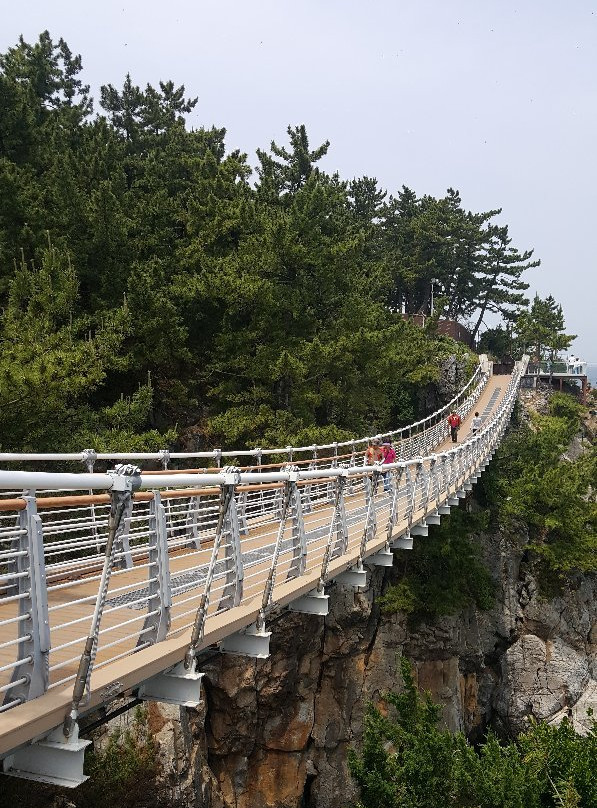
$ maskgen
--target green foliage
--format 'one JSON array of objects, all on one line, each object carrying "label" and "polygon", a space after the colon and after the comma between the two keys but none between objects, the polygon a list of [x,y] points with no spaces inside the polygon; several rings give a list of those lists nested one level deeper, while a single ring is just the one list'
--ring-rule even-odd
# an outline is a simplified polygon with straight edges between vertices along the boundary
[{"label": "green foliage", "polygon": [[146,806],[157,805],[157,800],[150,787],[157,773],[156,747],[149,728],[147,709],[137,707],[131,727],[123,731],[116,729],[110,735],[106,743],[98,748],[94,746],[86,756],[86,771],[90,778],[81,789],[81,799],[77,801],[77,808],[99,808],[106,805],[121,805],[125,808],[133,808],[141,803]]},{"label": "green foliage", "polygon": [[423,542],[416,542],[408,559],[398,560],[401,579],[397,584],[389,587],[380,600],[382,610],[387,613],[401,611],[412,616],[414,620],[455,613],[469,606],[487,610],[493,606],[495,585],[480,556],[479,547],[473,534],[487,527],[486,513],[473,514],[459,508],[452,510],[450,516],[442,520],[441,526],[431,528],[428,538]]},{"label": "green foliage", "polygon": [[479,353],[487,353],[499,359],[512,354],[513,348],[511,333],[505,328],[499,326],[494,328],[488,329],[481,335],[478,346]]},{"label": "green foliage", "polygon": [[[457,191],[449,190],[444,198],[418,197],[407,188],[393,199],[369,176],[346,181],[320,168],[330,143],[312,147],[304,125],[287,127],[288,144],[257,151],[256,182],[245,154],[227,148],[224,128],[188,128],[187,119],[198,103],[170,80],[139,88],[128,74],[121,87],[109,84],[100,88],[100,114],[93,116],[88,89],[81,81],[82,60],[45,31],[33,45],[22,40],[0,57],[0,303],[6,310],[0,326],[0,343],[5,352],[0,362],[0,443],[3,448],[60,449],[79,439],[98,448],[150,448],[173,441],[172,425],[191,429],[196,448],[335,439],[391,428],[422,416],[420,388],[435,386],[439,360],[459,350],[451,341],[403,322],[399,309],[424,311],[432,279],[450,317],[469,317],[479,310],[508,310],[517,305],[526,286],[518,277],[531,258],[507,245],[507,234],[490,224],[496,211],[479,214],[464,211]],[[152,402],[139,419],[133,400],[150,375]]]},{"label": "green foliage", "polygon": [[564,334],[565,322],[562,308],[551,295],[543,299],[536,295],[530,308],[520,314],[516,323],[516,329],[518,342],[522,350],[531,352],[539,359],[547,358],[553,361],[559,352],[567,349],[575,338],[575,335]]},{"label": "green foliage", "polygon": [[153,389],[148,385],[144,385],[129,397],[123,396],[114,404],[86,412],[80,428],[73,433],[70,443],[73,451],[82,446],[92,448],[99,452],[149,451],[154,452],[174,443],[178,434],[174,428],[163,432],[156,430],[144,430],[145,425],[150,421],[153,398]]},{"label": "green foliage", "polygon": [[445,806],[460,808],[541,808],[581,805],[585,808],[597,808],[597,783],[594,777],[594,766],[597,754],[597,725],[584,737],[577,735],[566,720],[558,727],[535,723],[514,743],[502,746],[492,733],[477,749],[470,745],[462,733],[452,734],[440,727],[441,708],[426,694],[422,696],[417,692],[410,665],[402,658],[401,668],[404,685],[401,693],[389,693],[384,696],[384,710],[368,704],[361,748],[349,750],[349,768],[360,790],[360,808],[437,808]]},{"label": "green foliage", "polygon": [[93,330],[91,317],[76,315],[78,280],[69,256],[50,244],[41,252],[39,264],[21,262],[11,281],[7,305],[0,321],[0,433],[5,449],[34,450],[80,450],[82,446],[93,448],[150,449],[175,439],[174,431],[162,435],[154,430],[143,434],[142,429],[149,419],[153,393],[149,387],[141,388],[128,399],[107,407],[90,408],[93,393],[104,385],[110,372],[122,371],[129,365],[122,349],[129,329],[125,311],[121,309],[105,312],[102,323]]},{"label": "green foliage", "polygon": [[498,227],[490,221],[502,211],[494,210],[477,214],[463,210],[458,190],[448,189],[446,196],[440,200],[427,195],[420,198],[409,188],[403,187],[396,197],[391,197],[380,209],[383,252],[388,271],[387,300],[392,308],[410,313],[431,313],[432,289],[436,298],[436,308],[450,319],[468,318],[474,314],[473,337],[477,335],[486,312],[498,313],[508,320],[527,301],[523,293],[529,286],[521,278],[523,271],[540,265],[538,261],[531,261],[533,250],[520,252],[512,246],[507,227]]},{"label": "green foliage", "polygon": [[553,573],[597,570],[597,505],[595,495],[597,479],[597,449],[592,445],[575,461],[563,460],[562,455],[579,429],[582,408],[572,397],[560,393],[552,395],[548,415],[534,415],[530,423],[522,425],[504,441],[496,457],[496,461],[483,483],[489,497],[494,516],[502,525],[526,524],[529,535],[529,546]]}]

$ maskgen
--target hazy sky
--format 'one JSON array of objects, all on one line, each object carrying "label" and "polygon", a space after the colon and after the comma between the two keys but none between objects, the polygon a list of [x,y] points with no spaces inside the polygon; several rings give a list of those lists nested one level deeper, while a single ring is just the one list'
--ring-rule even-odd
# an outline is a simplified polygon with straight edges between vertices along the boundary
[{"label": "hazy sky", "polygon": [[29,0],[23,4],[0,0],[0,51],[14,44],[21,33],[31,42],[46,27],[56,40],[61,36],[83,57],[84,75],[97,99],[100,84],[121,85],[127,71],[139,85],[170,79],[186,86],[188,95],[200,97],[191,124],[226,126],[228,147],[245,150],[254,165],[256,147],[267,147],[272,139],[284,144],[286,125],[306,123],[313,148],[328,138],[332,146],[322,166],[345,177],[373,175],[391,193],[406,184],[420,194],[442,195],[450,185],[460,190],[465,206],[476,211],[501,207],[515,246],[534,249],[543,266],[527,273],[531,293],[552,294],[563,304],[569,331],[579,335],[573,347],[586,360],[597,362],[597,235],[594,224],[597,210],[597,0],[518,0],[367,0],[220,0],[213,2],[182,0],[104,0],[95,4],[71,0]]}]

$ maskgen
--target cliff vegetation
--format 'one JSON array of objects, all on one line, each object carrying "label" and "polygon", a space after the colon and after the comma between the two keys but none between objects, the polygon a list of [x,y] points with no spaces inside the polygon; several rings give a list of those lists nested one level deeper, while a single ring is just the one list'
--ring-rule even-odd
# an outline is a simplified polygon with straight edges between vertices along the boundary
[{"label": "cliff vegetation", "polygon": [[440,727],[441,709],[428,694],[420,695],[415,685],[409,664],[402,660],[403,690],[399,693],[389,692],[385,697],[383,711],[370,703],[365,718],[362,746],[349,754],[350,771],[360,787],[361,797],[360,808],[437,808],[441,805],[462,808],[593,808],[597,805],[597,780],[594,775],[597,756],[597,722],[584,737],[577,734],[566,719],[557,726],[534,722],[512,743],[503,746],[492,733],[475,749],[461,732],[451,733]]}]

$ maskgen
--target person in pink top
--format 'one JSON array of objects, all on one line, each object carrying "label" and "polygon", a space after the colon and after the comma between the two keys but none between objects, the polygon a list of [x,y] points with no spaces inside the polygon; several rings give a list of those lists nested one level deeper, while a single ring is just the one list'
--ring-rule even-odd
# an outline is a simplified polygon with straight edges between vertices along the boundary
[{"label": "person in pink top", "polygon": [[[383,456],[382,465],[391,464],[396,462],[396,452],[393,446],[390,437],[382,445],[382,450]],[[387,494],[391,491],[390,480],[390,470],[384,472],[384,490]]]}]

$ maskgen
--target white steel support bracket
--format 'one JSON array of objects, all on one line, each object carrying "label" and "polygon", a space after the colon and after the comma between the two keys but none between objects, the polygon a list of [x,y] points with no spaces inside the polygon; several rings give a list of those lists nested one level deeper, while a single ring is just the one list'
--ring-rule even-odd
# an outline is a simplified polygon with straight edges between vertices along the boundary
[{"label": "white steel support bracket", "polygon": [[142,646],[148,641],[154,643],[163,640],[167,635],[171,623],[170,613],[172,601],[165,508],[162,503],[160,491],[153,490],[154,497],[150,504],[149,531],[149,558],[150,564],[148,568],[149,580],[148,588],[149,592],[147,603],[148,612],[152,615],[146,618],[137,645]]},{"label": "white steel support bracket", "polygon": [[244,491],[238,496],[237,503],[237,515],[239,526],[239,532],[241,536],[247,535],[249,531],[247,517],[248,492]]},{"label": "white steel support bracket", "polygon": [[240,531],[235,498],[233,495],[224,521],[225,551],[225,556],[227,568],[226,581],[220,602],[220,608],[225,606],[231,607],[239,605],[242,599],[244,580],[244,569],[240,537]]},{"label": "white steel support bracket", "polygon": [[295,612],[306,614],[311,614],[321,616],[326,616],[329,611],[329,596],[318,590],[314,589],[305,595],[298,598],[289,604],[289,610]]},{"label": "white steel support bracket", "polygon": [[441,511],[438,509],[434,512],[426,515],[425,520],[428,525],[440,525],[441,521]]},{"label": "white steel support bracket", "polygon": [[301,493],[297,486],[296,481],[292,479],[291,484],[292,488],[291,507],[292,521],[291,538],[293,551],[292,560],[287,575],[287,579],[291,579],[303,574],[306,567],[307,545],[302,505]]},{"label": "white steel support bracket", "polygon": [[201,505],[201,498],[197,496],[192,496],[189,500],[189,506],[187,514],[185,528],[188,540],[188,546],[197,549],[201,549],[201,544],[199,536],[199,522],[198,515]]},{"label": "white steel support bracket", "polygon": [[170,669],[160,673],[144,681],[139,687],[138,694],[139,698],[149,701],[154,701],[176,705],[183,707],[198,707],[201,702],[201,682],[204,674],[191,669],[187,670],[182,661]]},{"label": "white steel support bracket", "polygon": [[[340,487],[338,502],[338,508],[335,515],[336,521],[336,528],[337,538],[332,555],[335,558],[346,553],[348,546],[348,528],[344,495],[345,487],[345,481],[340,478],[336,478],[335,485]],[[335,497],[331,500],[334,501]]]},{"label": "white steel support bracket", "polygon": [[71,735],[66,739],[60,726],[44,738],[23,747],[7,757],[2,761],[4,774],[74,789],[89,778],[83,773],[84,759],[84,750],[92,742],[88,740],[80,740],[78,734],[78,726],[75,722]]},{"label": "white steel support bracket", "polygon": [[425,520],[423,520],[417,524],[413,525],[410,529],[411,534],[419,536],[428,536],[428,526]]},{"label": "white steel support bracket", "polygon": [[391,540],[390,545],[391,548],[397,550],[412,550],[414,542],[410,532],[407,531],[404,535],[395,538]]},{"label": "white steel support bracket", "polygon": [[345,571],[336,576],[334,580],[339,584],[357,588],[367,587],[367,572],[362,566],[357,564],[356,566]]},{"label": "white steel support bracket", "polygon": [[452,494],[454,495],[449,496],[447,502],[448,502],[448,506],[453,507],[457,507],[459,504],[460,499],[456,494]]},{"label": "white steel support bracket", "polygon": [[387,567],[392,567],[394,558],[393,554],[390,549],[389,545],[387,545],[365,559],[365,563],[372,566]]},{"label": "white steel support bracket", "polygon": [[230,635],[220,642],[220,650],[224,653],[236,654],[258,659],[264,659],[268,658],[270,654],[269,645],[271,633],[260,628],[255,623],[248,627],[248,628]]},{"label": "white steel support bracket", "polygon": [[449,504],[446,504],[439,506],[437,510],[440,515],[449,515],[451,510],[451,508]]}]

